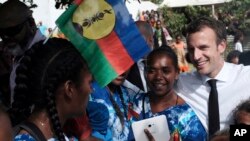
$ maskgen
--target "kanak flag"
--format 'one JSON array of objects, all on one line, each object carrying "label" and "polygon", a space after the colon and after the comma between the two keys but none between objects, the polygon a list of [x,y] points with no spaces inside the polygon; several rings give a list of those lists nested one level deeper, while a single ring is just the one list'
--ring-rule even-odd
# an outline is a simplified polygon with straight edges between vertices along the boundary
[{"label": "kanak flag", "polygon": [[123,73],[127,70],[137,61],[149,52],[150,50],[145,40],[142,36],[137,28],[124,3],[122,0],[75,0],[71,6],[57,19],[56,23],[59,28],[65,35],[74,45],[85,59],[95,79],[99,84],[101,86],[105,86],[109,83],[119,75]]}]

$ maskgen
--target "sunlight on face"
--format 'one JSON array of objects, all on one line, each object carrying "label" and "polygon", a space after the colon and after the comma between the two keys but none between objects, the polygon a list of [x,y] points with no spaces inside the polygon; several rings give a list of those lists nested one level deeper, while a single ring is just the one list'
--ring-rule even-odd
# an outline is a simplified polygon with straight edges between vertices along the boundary
[{"label": "sunlight on face", "polygon": [[178,75],[178,73],[173,64],[173,60],[171,58],[164,54],[160,54],[154,56],[149,60],[148,67],[146,74],[148,85],[150,88],[156,95],[161,96],[165,95],[172,90],[176,79]]},{"label": "sunlight on face", "polygon": [[211,28],[205,27],[204,28],[197,32],[190,34],[187,39],[188,39],[188,50],[190,54],[191,59],[198,72],[204,75],[207,75],[212,78],[216,76],[222,67],[224,61],[221,54],[225,51],[226,45],[224,41],[217,45],[216,40],[216,34]]}]

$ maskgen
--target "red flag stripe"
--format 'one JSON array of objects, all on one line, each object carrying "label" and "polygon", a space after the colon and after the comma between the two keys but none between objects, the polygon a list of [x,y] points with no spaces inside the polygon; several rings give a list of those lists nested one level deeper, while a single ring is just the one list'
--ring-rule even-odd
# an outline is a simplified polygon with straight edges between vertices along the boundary
[{"label": "red flag stripe", "polygon": [[73,3],[77,5],[80,5],[83,0],[75,0]]},{"label": "red flag stripe", "polygon": [[97,40],[96,41],[103,53],[106,57],[109,62],[114,68],[114,69],[118,74],[119,75],[123,73],[125,71],[123,70],[128,70],[133,64],[134,62],[132,58],[130,56],[117,35],[113,30],[109,35],[101,39]]}]

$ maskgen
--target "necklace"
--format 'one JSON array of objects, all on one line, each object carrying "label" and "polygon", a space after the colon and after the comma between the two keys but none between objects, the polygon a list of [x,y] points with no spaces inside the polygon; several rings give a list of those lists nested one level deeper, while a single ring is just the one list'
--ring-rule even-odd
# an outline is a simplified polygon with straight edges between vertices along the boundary
[{"label": "necklace", "polygon": [[176,101],[175,104],[176,106],[178,103],[179,96],[177,95]]}]

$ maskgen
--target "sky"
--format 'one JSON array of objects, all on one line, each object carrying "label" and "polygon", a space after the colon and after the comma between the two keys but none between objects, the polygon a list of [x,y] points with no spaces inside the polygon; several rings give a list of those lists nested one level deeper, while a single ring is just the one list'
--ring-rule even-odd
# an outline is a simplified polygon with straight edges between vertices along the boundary
[{"label": "sky", "polygon": [[[55,6],[55,0],[33,0],[34,3],[39,7],[31,9],[33,10],[33,16],[35,20],[36,24],[37,23],[40,21],[42,21],[43,25],[44,25],[48,28],[50,28],[54,29],[55,25],[56,26],[55,22],[58,17],[66,10],[64,9],[56,9]],[[138,1],[130,0],[130,3],[126,3],[126,7],[127,6],[130,13],[131,13],[134,20],[137,20],[138,12],[140,11],[149,10],[153,9],[156,10],[157,6],[153,4],[153,7],[151,2],[141,2],[144,4],[139,4]],[[2,3],[8,0],[0,0],[1,4]],[[26,4],[29,5],[29,3]],[[23,0],[19,0],[21,1]],[[27,1],[29,0],[25,0]]]},{"label": "sky", "polygon": [[[55,21],[65,10],[66,9],[56,9],[55,6],[55,0],[33,0],[35,4],[39,7],[31,9],[33,10],[33,16],[35,20],[36,24],[37,23],[40,21],[42,21],[43,25],[44,25],[48,28],[54,28],[56,26]],[[5,2],[7,0],[0,0],[1,3]],[[27,4],[29,4],[28,2]]]}]

